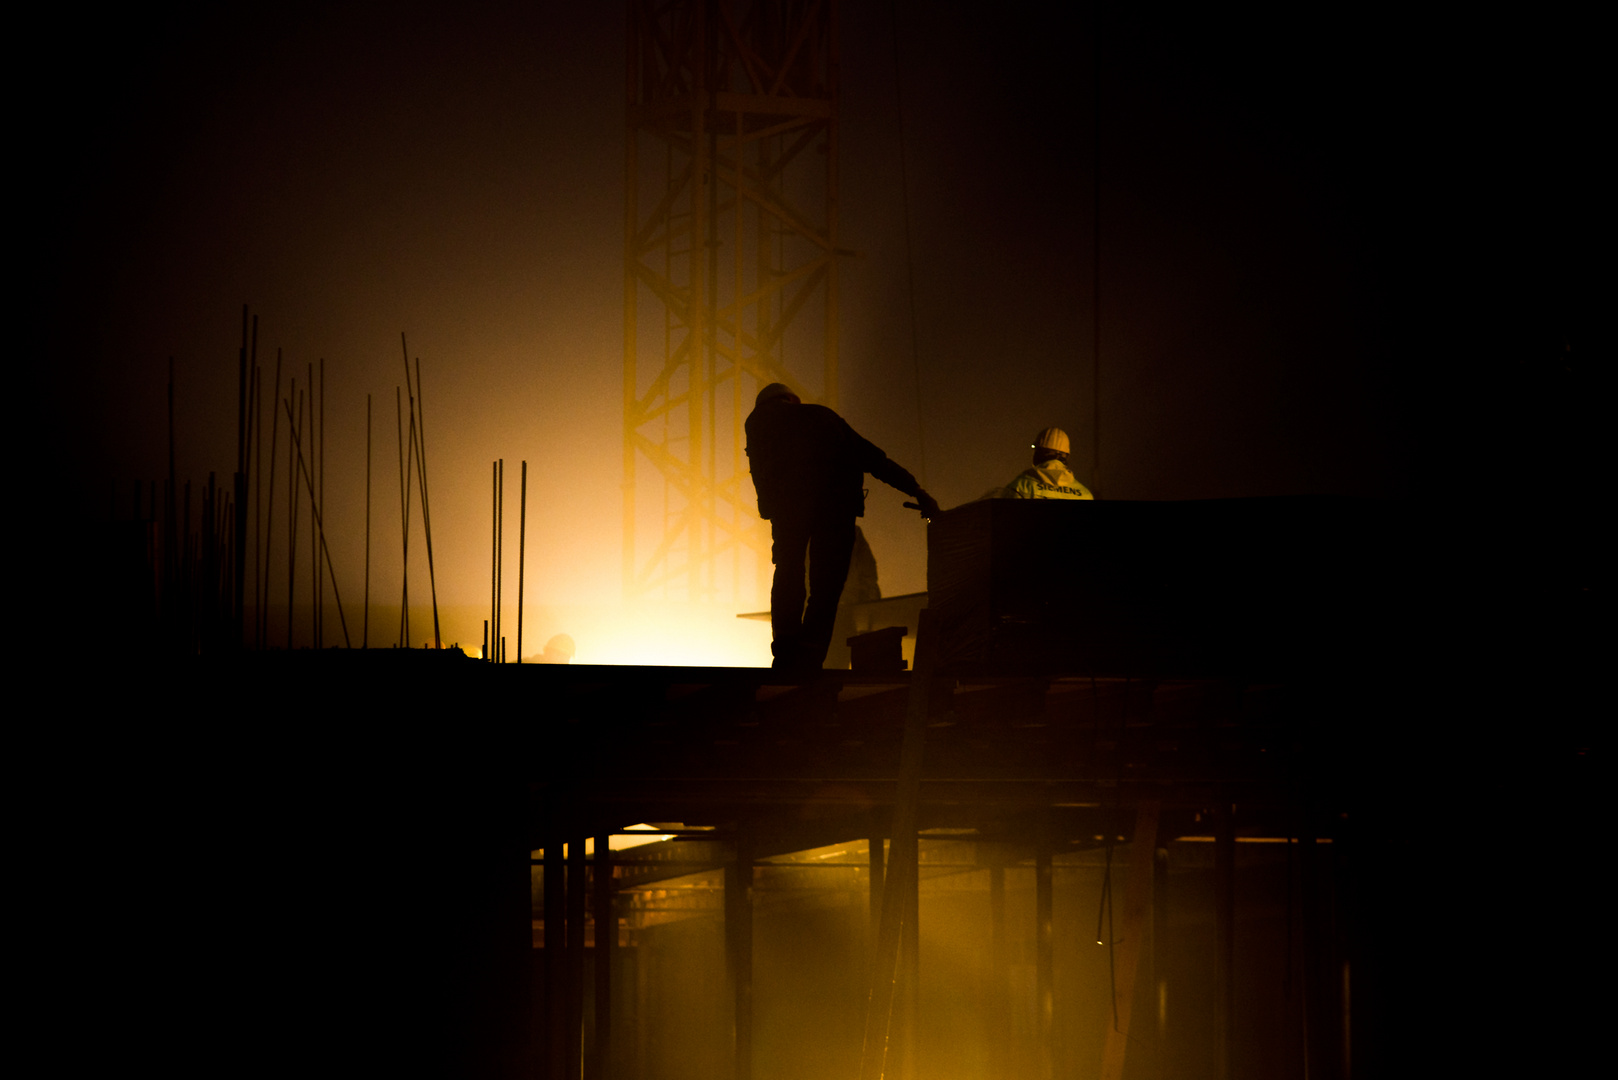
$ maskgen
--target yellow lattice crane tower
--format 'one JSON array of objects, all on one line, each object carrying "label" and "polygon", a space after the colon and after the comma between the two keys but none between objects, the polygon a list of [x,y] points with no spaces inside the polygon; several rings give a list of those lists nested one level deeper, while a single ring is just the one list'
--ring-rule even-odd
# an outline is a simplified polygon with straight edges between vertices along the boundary
[{"label": "yellow lattice crane tower", "polygon": [[[624,581],[626,596],[658,595],[693,600],[752,598],[742,579],[762,584],[769,547],[769,527],[758,519],[743,446],[743,423],[759,386],[780,380],[803,398],[836,406],[837,384],[837,72],[835,0],[628,0],[624,386]],[[648,463],[662,484],[637,484]]]}]

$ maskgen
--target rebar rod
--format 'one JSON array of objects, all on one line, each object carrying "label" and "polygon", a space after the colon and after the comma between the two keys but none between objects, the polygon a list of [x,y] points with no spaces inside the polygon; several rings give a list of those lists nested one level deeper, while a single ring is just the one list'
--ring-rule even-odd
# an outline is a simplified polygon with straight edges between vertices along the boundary
[{"label": "rebar rod", "polygon": [[489,623],[489,636],[484,652],[484,661],[493,662],[492,644],[498,639],[498,617],[497,613],[498,591],[498,502],[499,470],[497,461],[491,463],[491,599]]},{"label": "rebar rod", "polygon": [[183,496],[179,560],[178,602],[182,605],[177,612],[177,618],[183,620],[178,631],[184,635],[187,654],[194,651],[194,640],[191,630],[194,623],[194,604],[192,571],[194,559],[194,547],[190,530],[191,484],[189,480],[183,484]]},{"label": "rebar rod", "polygon": [[396,386],[396,418],[399,452],[403,565],[402,600],[400,630],[400,647],[408,647],[410,642],[408,619],[409,602],[408,597],[408,526],[409,514],[408,479],[402,395],[400,388]]},{"label": "rebar rod", "polygon": [[[429,581],[434,623],[434,648],[442,648],[439,614],[436,598],[436,583],[430,512],[430,499],[426,461],[424,414],[424,400],[419,358],[417,358],[414,388],[412,398],[412,411],[415,427],[415,443],[417,458],[417,468],[420,476],[422,516],[429,570]],[[406,364],[407,384],[409,380],[408,352],[404,333],[401,331],[401,342]]]},{"label": "rebar rod", "polygon": [[[297,486],[292,477],[294,465],[294,444],[301,440],[301,419],[303,411],[303,397],[296,390],[296,381],[294,376],[289,382],[289,395],[286,404],[289,418],[289,523],[287,641],[287,649],[291,650],[293,641],[295,582],[295,560],[297,541]],[[297,420],[293,418],[290,402],[295,395],[298,401]]]},{"label": "rebar rod", "polygon": [[[318,444],[315,467],[318,474],[318,494],[312,494],[312,499],[318,504],[320,515],[324,510],[324,435],[325,431],[324,416],[324,358],[320,357],[319,364],[318,422],[315,434]],[[324,640],[324,591],[320,576],[317,572],[316,607],[316,647],[322,647]],[[323,549],[320,557],[323,563],[328,561]],[[312,449],[315,442],[312,438]]]},{"label": "rebar rod", "polygon": [[521,464],[520,479],[519,542],[519,579],[517,637],[518,665],[522,663],[523,612],[524,598],[526,503],[526,481],[527,463],[524,459]]},{"label": "rebar rod", "polygon": [[[238,354],[238,395],[237,458],[232,479],[232,487],[238,499],[245,498],[248,438],[248,364],[249,308],[245,302],[242,309],[242,338]],[[233,622],[240,616],[241,596],[232,582],[231,594],[235,602],[231,617]],[[239,622],[235,622],[238,629],[236,636],[240,642]],[[239,539],[244,542],[246,537],[244,533]]]},{"label": "rebar rod", "polygon": [[[224,562],[219,577],[221,594],[228,597],[225,591],[227,584],[233,588],[236,572],[235,545],[236,522],[238,518],[234,498],[227,493],[224,500],[224,508],[220,534],[220,549],[224,554]],[[229,635],[225,643],[233,649],[240,645],[241,637],[236,615],[240,608],[234,608],[221,614],[228,616],[225,633]],[[224,543],[227,538],[232,541],[228,544]]]},{"label": "rebar rod", "polygon": [[[272,561],[274,489],[276,470],[276,452],[280,410],[272,408],[272,442],[270,452],[270,474],[266,496],[267,513],[263,525],[265,548],[265,557],[263,581],[258,585],[262,596],[260,604],[260,620],[263,628],[262,639],[267,645],[268,639],[268,604],[270,569]],[[278,346],[275,378],[274,401],[280,403],[280,387],[282,351]]]},{"label": "rebar rod", "polygon": [[198,601],[194,615],[198,639],[204,645],[209,644],[211,628],[211,614],[214,605],[212,571],[214,566],[213,551],[214,528],[213,513],[215,473],[210,470],[203,490],[199,519],[198,542]]},{"label": "rebar rod", "polygon": [[254,433],[256,441],[253,462],[255,472],[253,484],[254,509],[252,518],[253,526],[254,550],[253,569],[254,601],[253,620],[255,649],[262,649],[263,643],[260,613],[259,584],[262,571],[262,547],[261,526],[263,514],[262,468],[262,369],[255,365],[253,373]]},{"label": "rebar rod", "polygon": [[501,649],[497,662],[504,663],[503,602],[503,459],[499,459],[497,476],[496,551],[496,635],[501,644]]},{"label": "rebar rod", "polygon": [[352,648],[342,607],[339,590],[329,553],[329,547],[325,538],[320,510],[316,498],[316,491],[314,479],[302,456],[300,442],[298,457],[299,470],[311,495],[311,512],[319,545],[326,557],[323,561],[324,567],[330,577],[340,621],[344,634],[345,647]]},{"label": "rebar rod", "polygon": [[[320,646],[319,603],[321,587],[322,559],[317,537],[314,513],[317,509],[316,491],[310,489],[312,514],[310,519],[312,572],[311,588],[311,646],[317,650]],[[307,370],[309,380],[308,395],[308,416],[311,457],[315,457],[315,445],[319,435],[319,427],[317,419],[318,393],[313,364],[309,362]],[[298,445],[300,464],[303,460],[301,430]]]},{"label": "rebar rod", "polygon": [[165,493],[162,558],[163,558],[161,603],[165,630],[174,644],[175,603],[178,599],[174,591],[178,586],[179,554],[178,548],[180,541],[176,519],[178,491],[175,461],[174,390],[174,358],[170,356],[167,390],[168,474]]},{"label": "rebar rod", "polygon": [[362,624],[362,649],[368,649],[369,593],[371,503],[372,455],[372,395],[367,392],[367,404],[366,417],[367,421],[365,509],[365,547],[363,609]]},{"label": "rebar rod", "polygon": [[238,415],[236,473],[244,472],[245,464],[247,362],[249,327],[249,306],[244,303],[242,309],[241,343],[238,358]]},{"label": "rebar rod", "polygon": [[252,465],[253,407],[252,391],[254,370],[256,366],[257,317],[253,317],[250,351],[246,324],[247,308],[244,304],[244,346],[239,365],[239,458],[233,485],[233,508],[240,508],[240,514],[233,509],[231,517],[230,604],[229,621],[233,647],[240,648],[244,641],[245,595],[245,572],[248,517],[245,512],[249,471]]}]

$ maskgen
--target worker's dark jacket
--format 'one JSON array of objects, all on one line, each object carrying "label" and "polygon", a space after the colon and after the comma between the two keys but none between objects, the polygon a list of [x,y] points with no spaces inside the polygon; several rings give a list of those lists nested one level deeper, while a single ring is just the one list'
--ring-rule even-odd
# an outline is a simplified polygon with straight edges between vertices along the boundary
[{"label": "worker's dark jacket", "polygon": [[868,473],[912,497],[921,490],[915,478],[872,443],[860,436],[830,408],[775,399],[756,408],[745,421],[747,448],[761,519],[805,521],[864,515],[864,475]]}]

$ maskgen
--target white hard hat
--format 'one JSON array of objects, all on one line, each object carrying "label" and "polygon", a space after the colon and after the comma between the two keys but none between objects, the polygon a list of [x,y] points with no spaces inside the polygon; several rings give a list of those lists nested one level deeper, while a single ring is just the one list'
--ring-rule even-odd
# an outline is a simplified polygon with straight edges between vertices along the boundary
[{"label": "white hard hat", "polygon": [[1062,429],[1055,427],[1047,427],[1038,433],[1034,442],[1034,448],[1040,448],[1053,450],[1065,454],[1070,453],[1070,441],[1068,436]]}]

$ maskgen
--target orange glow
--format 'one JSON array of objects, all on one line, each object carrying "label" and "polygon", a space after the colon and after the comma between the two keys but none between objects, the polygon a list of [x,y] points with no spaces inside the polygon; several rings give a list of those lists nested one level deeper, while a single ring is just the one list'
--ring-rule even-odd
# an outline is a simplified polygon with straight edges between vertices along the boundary
[{"label": "orange glow", "polygon": [[[737,611],[730,606],[655,602],[648,601],[610,605],[582,605],[554,612],[544,625],[569,634],[577,644],[575,664],[766,667],[771,663],[769,624],[736,618]],[[544,641],[555,631],[545,629],[535,634],[535,640]]]},{"label": "orange glow", "polygon": [[[1286,837],[1236,836],[1234,842],[1244,844],[1263,844],[1267,843],[1282,844],[1297,842],[1293,839]],[[1216,836],[1182,836],[1175,838],[1175,842],[1212,843],[1216,842]],[[1316,844],[1330,844],[1334,841],[1329,837],[1316,838]]]},{"label": "orange glow", "polygon": [[[653,826],[643,823],[624,827],[626,832],[633,832],[638,835],[622,835],[616,834],[609,836],[609,850],[614,851],[625,850],[672,839],[673,834],[655,832]],[[594,853],[594,838],[585,838],[585,854],[591,857]],[[544,855],[544,848],[531,852],[531,857],[542,859]],[[569,854],[569,845],[564,843],[562,847],[562,856],[565,861]]]}]

